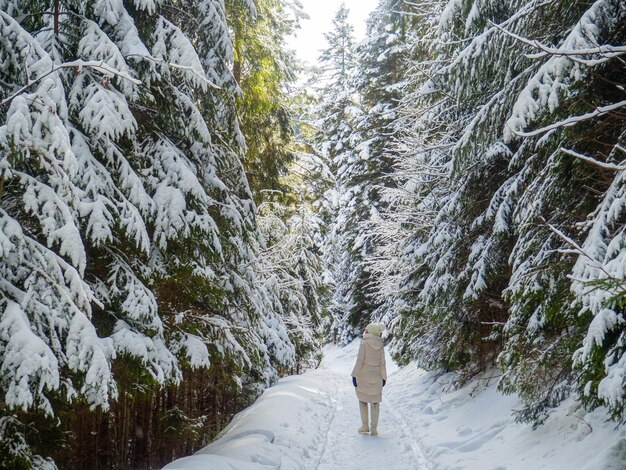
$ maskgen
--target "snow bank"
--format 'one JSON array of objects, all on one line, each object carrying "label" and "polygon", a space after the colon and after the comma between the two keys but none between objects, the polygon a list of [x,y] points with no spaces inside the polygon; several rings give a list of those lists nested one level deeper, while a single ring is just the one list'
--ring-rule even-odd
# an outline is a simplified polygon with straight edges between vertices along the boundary
[{"label": "snow bank", "polygon": [[333,398],[337,388],[337,376],[328,370],[318,369],[299,376],[292,376],[282,379],[274,386],[266,390],[254,404],[237,415],[216,441],[199,451],[195,455],[176,460],[163,468],[169,470],[192,470],[225,469],[243,470],[254,469],[305,469],[316,468],[325,442],[325,436],[333,416],[335,406]]},{"label": "snow bank", "polygon": [[496,390],[496,379],[487,374],[456,391],[450,386],[455,375],[449,374],[438,377],[410,365],[401,369],[391,378],[387,393],[406,423],[413,431],[423,452],[431,464],[432,469],[503,470],[527,469],[572,470],[623,470],[626,466],[626,428],[615,429],[615,423],[605,422],[606,410],[598,409],[589,413],[580,408],[572,398],[560,405],[543,425],[534,430],[530,425],[515,423],[510,412],[522,406],[516,396],[504,396]]}]

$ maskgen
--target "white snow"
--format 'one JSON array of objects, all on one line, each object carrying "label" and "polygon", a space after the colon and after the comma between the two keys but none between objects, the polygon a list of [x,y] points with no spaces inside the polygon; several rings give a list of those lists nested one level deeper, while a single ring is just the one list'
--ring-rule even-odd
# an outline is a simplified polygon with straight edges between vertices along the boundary
[{"label": "white snow", "polygon": [[570,398],[558,407],[543,425],[534,430],[530,425],[514,422],[511,412],[522,406],[518,397],[500,395],[495,386],[497,379],[487,374],[456,391],[450,386],[455,375],[449,374],[437,378],[434,374],[419,370],[413,365],[409,365],[390,378],[389,395],[400,403],[399,407],[412,429],[432,467],[436,469],[480,469],[507,470],[524,469],[569,470],[622,469],[626,458],[626,429],[615,430],[615,423],[605,422],[606,410],[599,409],[590,413],[584,411]]},{"label": "white snow", "polygon": [[584,411],[570,398],[560,405],[543,425],[534,430],[530,425],[513,422],[512,411],[522,405],[516,396],[502,396],[495,388],[497,371],[487,373],[457,391],[451,385],[455,374],[436,375],[418,368],[413,363],[399,369],[388,357],[389,381],[384,391],[378,438],[355,432],[360,424],[357,400],[352,388],[349,375],[355,359],[358,345],[356,341],[345,348],[327,346],[321,367],[301,375],[284,378],[263,393],[256,403],[237,415],[217,440],[192,456],[179,459],[163,468],[169,470],[243,469],[469,469],[491,470],[538,469],[562,470],[623,469],[626,458],[626,428],[615,429],[615,423],[605,422],[606,410]]},{"label": "white snow", "polygon": [[48,414],[52,415],[52,408],[46,397],[42,397],[43,403],[35,403],[38,396],[33,393],[33,389],[52,391],[58,389],[60,384],[58,362],[52,350],[32,330],[30,322],[19,304],[8,300],[4,313],[0,318],[0,359],[0,375],[8,385],[8,389],[3,400],[9,409],[20,408],[27,409],[34,405],[39,405]]}]

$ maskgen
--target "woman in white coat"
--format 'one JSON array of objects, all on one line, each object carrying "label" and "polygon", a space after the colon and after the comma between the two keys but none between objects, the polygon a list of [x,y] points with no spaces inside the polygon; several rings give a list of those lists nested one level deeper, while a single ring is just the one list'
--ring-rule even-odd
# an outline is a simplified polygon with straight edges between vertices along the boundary
[{"label": "woman in white coat", "polygon": [[[377,429],[380,406],[382,399],[382,389],[386,382],[387,378],[384,347],[381,335],[385,325],[374,323],[370,323],[366,328],[360,346],[356,363],[351,375],[359,402],[362,425],[357,432],[368,433],[373,436],[378,435]],[[368,424],[368,402],[371,408],[371,420]]]}]

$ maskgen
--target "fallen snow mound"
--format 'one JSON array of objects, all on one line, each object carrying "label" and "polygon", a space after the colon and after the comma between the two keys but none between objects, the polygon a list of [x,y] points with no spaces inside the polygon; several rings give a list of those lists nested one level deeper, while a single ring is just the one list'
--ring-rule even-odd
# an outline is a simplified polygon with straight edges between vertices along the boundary
[{"label": "fallen snow mound", "polygon": [[163,468],[170,470],[192,470],[225,469],[241,470],[254,469],[300,469],[317,468],[320,453],[315,450],[323,447],[325,440],[325,434],[330,424],[334,409],[333,397],[337,390],[337,377],[327,370],[319,369],[299,376],[292,376],[282,379],[274,386],[266,390],[254,404],[237,415],[216,441],[191,456],[176,460]]}]

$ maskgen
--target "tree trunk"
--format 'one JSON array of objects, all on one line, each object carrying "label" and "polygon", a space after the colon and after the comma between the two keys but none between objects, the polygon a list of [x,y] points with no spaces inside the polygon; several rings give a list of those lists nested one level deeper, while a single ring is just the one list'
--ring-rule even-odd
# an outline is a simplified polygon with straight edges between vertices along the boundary
[{"label": "tree trunk", "polygon": [[59,30],[59,0],[54,0],[54,27],[53,25],[55,37],[56,36],[58,36]]}]

